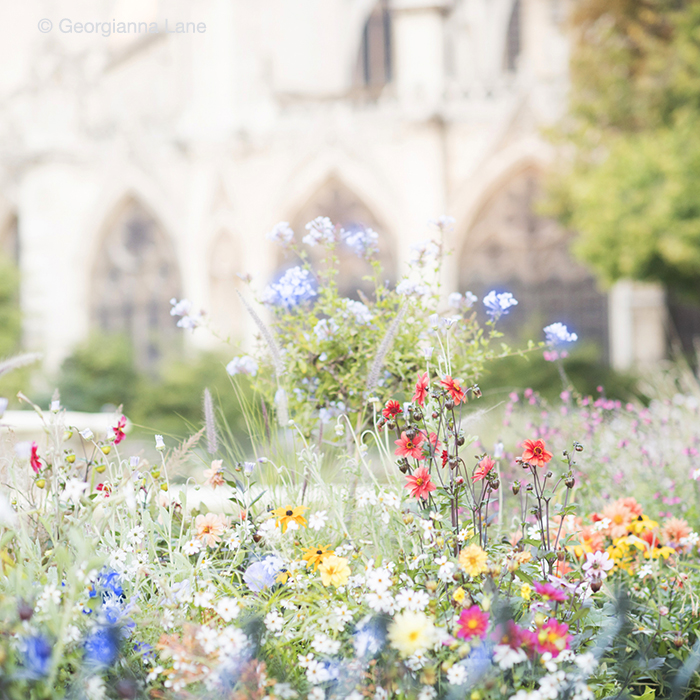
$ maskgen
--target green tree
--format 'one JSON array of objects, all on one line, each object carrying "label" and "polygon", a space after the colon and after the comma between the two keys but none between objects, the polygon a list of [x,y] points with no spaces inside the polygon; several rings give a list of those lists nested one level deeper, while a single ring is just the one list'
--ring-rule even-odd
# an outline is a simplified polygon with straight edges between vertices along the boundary
[{"label": "green tree", "polygon": [[700,3],[671,0],[580,0],[572,17],[574,40],[571,68],[572,84],[569,116],[554,135],[562,147],[562,162],[550,187],[549,209],[567,226],[581,233],[575,250],[608,284],[622,278],[659,282],[686,298],[700,303],[700,145],[696,136],[700,133]]}]

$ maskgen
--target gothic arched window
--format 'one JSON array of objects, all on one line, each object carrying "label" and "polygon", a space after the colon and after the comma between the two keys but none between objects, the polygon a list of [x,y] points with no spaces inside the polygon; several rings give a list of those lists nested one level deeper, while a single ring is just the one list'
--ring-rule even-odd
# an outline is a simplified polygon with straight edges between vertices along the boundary
[{"label": "gothic arched window", "polygon": [[372,11],[364,25],[359,59],[359,82],[369,93],[378,95],[384,86],[392,80],[392,43],[391,16],[387,0],[380,0]]},{"label": "gothic arched window", "polygon": [[137,199],[129,198],[118,209],[109,222],[95,261],[92,282],[92,324],[103,332],[125,334],[132,342],[136,363],[143,368],[152,367],[178,339],[181,333],[170,315],[170,298],[180,298],[181,288],[180,276],[174,249],[169,239],[151,213]]},{"label": "gothic arched window", "polygon": [[507,28],[504,62],[504,69],[509,72],[515,72],[518,68],[518,62],[522,49],[522,11],[521,0],[514,0]]},{"label": "gothic arched window", "polygon": [[[331,177],[316,193],[297,214],[291,224],[299,240],[306,234],[305,225],[318,216],[326,216],[346,230],[357,228],[370,228],[378,233],[378,258],[382,264],[385,280],[392,282],[396,280],[396,266],[391,240],[381,224],[359,197],[335,177]],[[373,287],[361,278],[373,273],[370,264],[356,255],[341,243],[336,251],[340,264],[340,274],[337,280],[340,294],[357,299],[359,290],[368,295],[373,294]],[[307,248],[313,263],[318,263],[322,254],[320,247]],[[282,265],[289,266],[290,262],[282,261]]]},{"label": "gothic arched window", "polygon": [[500,327],[512,331],[541,328],[552,322],[562,321],[583,340],[595,340],[606,354],[608,345],[607,297],[598,291],[595,279],[587,269],[573,259],[569,251],[572,236],[555,221],[537,214],[535,209],[540,193],[540,178],[536,169],[528,168],[519,172],[483,206],[464,241],[459,261],[459,283],[461,291],[470,290],[481,298],[492,289],[512,292],[520,304],[499,322]]},{"label": "gothic arched window", "polygon": [[210,291],[211,317],[214,327],[217,331],[230,336],[234,335],[240,331],[239,320],[241,316],[241,307],[240,300],[236,292],[237,273],[241,272],[241,261],[240,250],[231,236],[222,230],[216,238],[211,251],[210,276]]}]

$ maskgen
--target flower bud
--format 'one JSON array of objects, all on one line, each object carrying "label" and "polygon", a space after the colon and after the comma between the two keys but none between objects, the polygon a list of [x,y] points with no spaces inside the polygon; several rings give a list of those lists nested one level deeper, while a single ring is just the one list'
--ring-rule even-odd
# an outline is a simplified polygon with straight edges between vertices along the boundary
[{"label": "flower bud", "polygon": [[63,436],[63,440],[64,442],[69,440],[73,435],[73,431],[71,430],[64,430]]},{"label": "flower bud", "polygon": [[414,520],[414,515],[409,512],[410,513],[405,513],[403,516],[403,522],[407,525],[408,525],[412,524]]},{"label": "flower bud", "polygon": [[574,445],[574,449],[578,452],[582,452],[584,448],[582,447],[584,446],[575,441],[573,444]]},{"label": "flower bud", "polygon": [[20,620],[25,621],[30,620],[34,612],[33,607],[23,600],[20,600],[17,609]]},{"label": "flower bud", "polygon": [[457,445],[459,446],[463,446],[465,443],[465,438],[461,435],[459,435],[456,440]]},{"label": "flower bud", "polygon": [[45,480],[46,479],[40,478],[35,482],[37,487],[41,489],[43,489],[44,488],[46,483]]},{"label": "flower bud", "polygon": [[592,581],[590,585],[591,589],[594,593],[599,591],[601,589],[602,585],[602,580],[597,578]]},{"label": "flower bud", "polygon": [[574,487],[575,483],[575,478],[572,476],[565,478],[565,484],[567,488],[571,489]]},{"label": "flower bud", "polygon": [[167,483],[163,483],[160,485],[160,489],[165,492],[169,491],[168,490],[168,486]]},{"label": "flower bud", "polygon": [[106,465],[104,464],[100,464],[96,466],[95,467],[95,471],[98,473],[104,473],[106,469]]},{"label": "flower bud", "polygon": [[449,399],[445,402],[444,406],[446,410],[451,411],[454,407],[454,401],[450,399]]},{"label": "flower bud", "polygon": [[65,461],[70,464],[73,464],[76,460],[76,455],[73,453],[69,453],[65,455]]},{"label": "flower bud", "polygon": [[103,453],[103,454],[108,455],[111,451],[111,446],[109,445],[102,445],[100,448]]},{"label": "flower bud", "polygon": [[428,580],[425,584],[426,589],[430,592],[433,593],[437,590],[438,586],[438,582],[434,580]]},{"label": "flower bud", "polygon": [[511,486],[511,489],[514,495],[518,495],[518,494],[520,490],[520,484],[518,481],[514,481]]}]

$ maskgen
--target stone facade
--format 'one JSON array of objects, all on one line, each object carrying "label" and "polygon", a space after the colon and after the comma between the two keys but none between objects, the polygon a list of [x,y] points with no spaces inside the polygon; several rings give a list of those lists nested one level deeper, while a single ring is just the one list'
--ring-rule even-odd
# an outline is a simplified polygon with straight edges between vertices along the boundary
[{"label": "stone facade", "polygon": [[[510,285],[527,296],[542,322],[561,320],[603,344],[619,343],[609,354],[618,367],[663,356],[663,298],[628,285],[615,296],[614,316],[625,324],[608,334],[608,303],[585,270],[569,260],[567,234],[534,212],[537,191],[551,152],[540,132],[563,113],[567,83],[566,0],[72,0],[12,5],[1,31],[0,52],[0,243],[20,261],[26,346],[44,351],[48,370],[55,370],[70,349],[93,329],[128,331],[143,363],[153,361],[170,342],[169,297],[184,296],[210,311],[217,326],[236,337],[253,331],[236,299],[237,274],[251,272],[261,288],[282,262],[264,234],[280,219],[302,228],[305,218],[325,212],[345,224],[368,224],[380,232],[386,263],[398,276],[410,253],[410,246],[429,236],[428,221],[446,212],[457,220],[449,245],[455,249],[446,278],[447,290]],[[520,253],[539,249],[553,264],[551,275],[534,283]],[[183,34],[165,32],[165,19],[170,30],[179,22],[194,29]],[[196,333],[187,342],[206,346],[212,339]],[[54,24],[45,34],[36,25],[43,16]],[[656,340],[639,344],[640,328]]]}]

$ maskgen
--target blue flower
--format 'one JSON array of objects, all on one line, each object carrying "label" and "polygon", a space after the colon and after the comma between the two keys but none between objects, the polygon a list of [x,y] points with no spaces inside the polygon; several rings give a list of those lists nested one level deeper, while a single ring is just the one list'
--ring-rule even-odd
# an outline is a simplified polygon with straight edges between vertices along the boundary
[{"label": "blue flower", "polygon": [[134,651],[141,656],[143,661],[150,660],[155,662],[156,658],[154,648],[153,646],[147,643],[143,642],[136,642],[134,645]]},{"label": "blue flower", "polygon": [[115,626],[97,628],[86,640],[84,644],[85,654],[86,661],[90,664],[103,667],[109,667],[116,661],[119,651],[121,635],[120,629]]},{"label": "blue flower", "polygon": [[331,245],[335,240],[335,227],[331,220],[327,217],[323,217],[319,216],[312,221],[306,224],[305,229],[310,232],[301,240],[309,246],[313,247],[319,244]]},{"label": "blue flower", "polygon": [[565,343],[576,342],[578,339],[577,333],[569,333],[567,326],[558,322],[549,325],[543,329],[546,336],[546,344],[553,347]]},{"label": "blue flower", "polygon": [[380,651],[384,644],[386,634],[383,626],[375,620],[364,619],[357,623],[353,637],[353,644],[355,651],[355,655],[359,658],[371,657]]},{"label": "blue flower", "polygon": [[270,305],[279,306],[289,309],[317,295],[315,281],[309,271],[298,266],[288,269],[278,282],[268,285],[263,294],[263,302]]},{"label": "blue flower", "polygon": [[89,597],[96,597],[100,592],[103,596],[103,599],[110,595],[120,597],[124,594],[120,579],[119,573],[110,569],[103,569],[98,575],[94,585],[90,591]]},{"label": "blue flower", "polygon": [[33,678],[40,678],[46,676],[49,671],[52,647],[48,640],[44,636],[37,635],[28,638],[24,641],[22,662],[26,670],[26,676]]},{"label": "blue flower", "polygon": [[378,251],[378,234],[370,228],[365,228],[361,226],[354,226],[346,230],[341,230],[341,237],[345,245],[353,251],[358,257],[367,258]]},{"label": "blue flower", "polygon": [[488,315],[495,321],[502,315],[508,314],[510,307],[519,304],[511,293],[497,293],[494,289],[484,297],[483,302],[487,310]]},{"label": "blue flower", "polygon": [[248,567],[243,575],[243,579],[250,589],[255,592],[259,592],[266,588],[273,586],[276,582],[276,578],[281,568],[281,559],[280,566],[276,567],[269,559],[278,559],[275,557],[269,557],[262,561],[255,562]]}]

